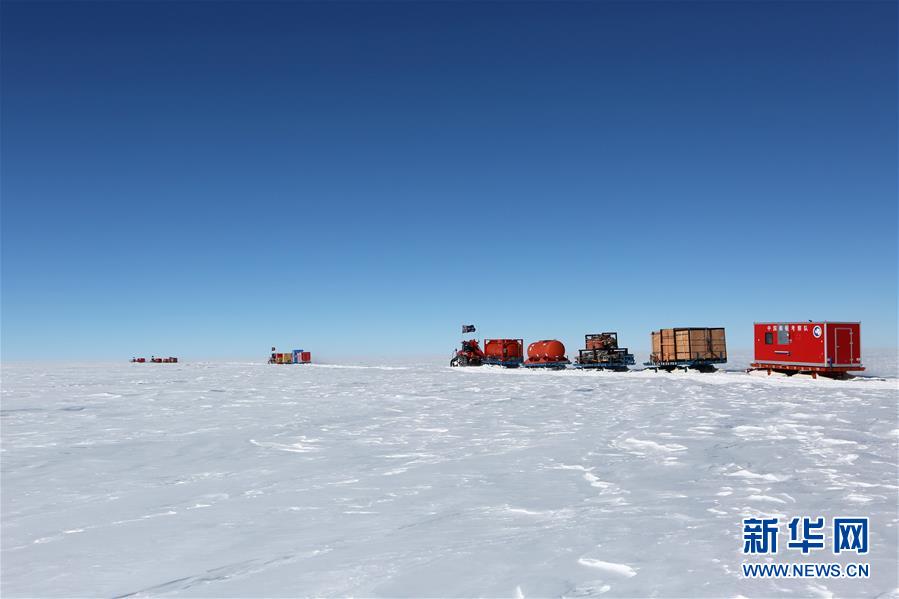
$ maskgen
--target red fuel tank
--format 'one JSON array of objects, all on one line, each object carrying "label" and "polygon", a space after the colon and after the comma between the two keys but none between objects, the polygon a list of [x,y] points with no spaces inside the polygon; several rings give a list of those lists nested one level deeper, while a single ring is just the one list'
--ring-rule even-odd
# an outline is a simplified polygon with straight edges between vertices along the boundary
[{"label": "red fuel tank", "polygon": [[484,353],[489,358],[505,361],[522,358],[523,348],[521,340],[517,339],[485,339]]},{"label": "red fuel tank", "polygon": [[541,340],[530,344],[528,347],[528,362],[557,362],[565,360],[565,347],[559,340]]}]

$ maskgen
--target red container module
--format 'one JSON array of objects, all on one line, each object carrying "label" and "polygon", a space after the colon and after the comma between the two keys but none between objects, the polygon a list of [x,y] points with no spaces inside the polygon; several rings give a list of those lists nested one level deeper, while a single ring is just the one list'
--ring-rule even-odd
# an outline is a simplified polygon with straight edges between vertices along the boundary
[{"label": "red container module", "polygon": [[305,351],[300,354],[301,363],[310,363],[311,361],[311,352],[305,352]]},{"label": "red container module", "polygon": [[751,368],[771,371],[804,372],[840,375],[852,371],[862,371],[860,322],[806,322],[754,323],[755,362],[751,364]]},{"label": "red container module", "polygon": [[522,363],[523,359],[523,339],[484,339],[484,363],[504,366],[509,367],[516,367]]}]

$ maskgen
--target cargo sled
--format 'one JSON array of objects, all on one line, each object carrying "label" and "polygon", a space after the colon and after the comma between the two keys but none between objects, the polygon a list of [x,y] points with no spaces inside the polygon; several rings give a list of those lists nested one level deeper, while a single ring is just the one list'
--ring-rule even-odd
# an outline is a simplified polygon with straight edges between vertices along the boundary
[{"label": "cargo sled", "polygon": [[726,363],[727,359],[725,329],[720,327],[714,328],[672,328],[653,331],[651,335],[652,349],[649,362],[645,362],[644,366],[657,371],[661,369],[670,372],[676,369],[693,369],[703,372],[712,372],[716,370],[716,365]]},{"label": "cargo sled", "polygon": [[517,368],[523,364],[523,339],[484,339],[484,346],[482,363],[486,365],[495,365],[510,368]]},{"label": "cargo sled", "polygon": [[526,368],[539,368],[559,370],[564,369],[571,363],[565,355],[565,347],[559,340],[541,340],[530,344],[527,351],[528,359],[522,364]]},{"label": "cargo sled", "polygon": [[619,371],[626,371],[628,366],[636,364],[633,354],[629,353],[628,348],[618,348],[617,332],[604,332],[585,335],[585,349],[579,350],[579,354],[573,366],[579,369],[597,369]]}]

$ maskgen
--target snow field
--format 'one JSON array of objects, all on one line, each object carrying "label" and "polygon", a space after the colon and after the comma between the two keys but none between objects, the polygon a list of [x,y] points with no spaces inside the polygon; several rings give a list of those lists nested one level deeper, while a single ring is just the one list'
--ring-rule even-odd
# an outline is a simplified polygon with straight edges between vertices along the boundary
[{"label": "snow field", "polygon": [[[697,374],[508,371],[496,368],[451,369],[440,364],[364,367],[186,363],[170,365],[4,365],[2,392],[2,596],[440,596],[772,596],[875,596],[897,590],[897,379],[833,381],[729,373]],[[752,580],[742,578],[742,517],[757,516],[870,516],[870,580]],[[839,563],[828,550],[806,560]],[[800,554],[780,552],[781,561],[801,561]]]}]

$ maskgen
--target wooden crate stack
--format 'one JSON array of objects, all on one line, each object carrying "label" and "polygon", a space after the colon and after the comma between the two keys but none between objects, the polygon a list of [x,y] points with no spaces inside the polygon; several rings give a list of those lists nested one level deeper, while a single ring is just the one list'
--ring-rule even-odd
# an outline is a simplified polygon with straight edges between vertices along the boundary
[{"label": "wooden crate stack", "polygon": [[725,328],[670,328],[652,332],[652,362],[670,362],[690,360],[727,360]]}]

